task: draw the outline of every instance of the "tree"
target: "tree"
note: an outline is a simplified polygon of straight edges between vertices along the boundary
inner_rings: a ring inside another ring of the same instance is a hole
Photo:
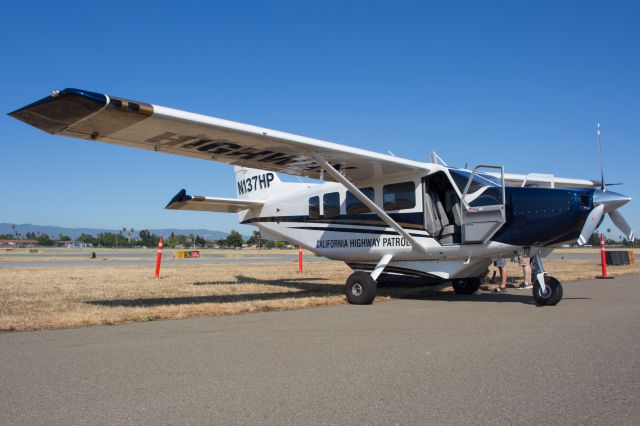
[[[262,240],[261,243],[262,243],[262,247],[267,249],[271,249],[275,247],[275,242],[271,240]]]
[[[71,238],[68,236],[63,234],[59,234],[59,241],[71,241]]]
[[[55,242],[56,241],[51,240],[47,233],[43,233],[37,237],[38,244],[44,246],[53,246]]]
[[[109,232],[105,232],[107,233],[100,233],[97,235],[97,239],[98,245],[99,245],[107,247],[115,247],[116,245],[117,238],[117,234]]]
[[[97,239],[93,236],[92,235],[83,233],[78,237],[78,241],[94,245],[96,245],[98,244]]]
[[[159,240],[159,236],[149,233],[151,232],[147,229],[142,229],[144,230],[139,231],[139,237],[143,246],[152,247],[156,246],[157,245]]]
[[[242,237],[240,233],[234,230],[232,230],[229,235],[225,238],[225,245],[229,247],[242,247],[243,243],[243,241]]]
[[[252,235],[247,242],[248,245],[254,245],[258,246],[259,249],[261,245],[261,235],[259,230],[254,230],[252,234]]]
[[[590,237],[587,244],[588,244],[595,247],[595,246],[599,246],[600,242],[600,237],[598,233],[596,232],[594,232]]]

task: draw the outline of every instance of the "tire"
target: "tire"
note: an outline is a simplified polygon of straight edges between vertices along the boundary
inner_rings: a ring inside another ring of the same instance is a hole
[[[474,277],[472,278],[456,279],[451,282],[452,286],[454,290],[457,294],[468,295],[475,293],[479,288],[481,284],[481,279],[478,277]]]
[[[539,283],[535,280],[532,291],[535,302],[539,305],[544,306],[551,306],[555,305],[560,302],[563,296],[563,288],[560,282],[555,278],[551,276],[545,275],[545,283],[547,294],[542,294],[541,289]]]
[[[377,289],[376,283],[367,272],[358,271],[350,275],[346,281],[345,292],[347,299],[350,304],[362,305],[371,304],[376,297]]]

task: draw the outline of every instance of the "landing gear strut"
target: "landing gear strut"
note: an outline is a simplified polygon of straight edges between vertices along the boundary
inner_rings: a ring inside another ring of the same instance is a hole
[[[536,271],[536,279],[533,286],[533,295],[535,302],[539,305],[543,306],[547,305],[552,306],[557,304],[563,298],[563,289],[561,283],[555,278],[546,274],[539,253],[533,259],[535,263]]]
[[[452,286],[454,290],[457,294],[468,295],[475,293],[479,288],[481,284],[480,278],[476,277],[471,277],[473,278],[456,279],[451,282]]]

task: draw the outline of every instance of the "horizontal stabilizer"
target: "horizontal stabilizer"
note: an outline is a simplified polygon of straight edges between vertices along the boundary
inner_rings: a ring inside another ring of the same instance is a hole
[[[167,209],[200,211],[223,212],[234,213],[256,207],[261,207],[263,202],[258,201],[234,199],[230,198],[209,197],[201,196],[191,196],[186,194],[186,190],[182,189],[170,201],[165,208]]]

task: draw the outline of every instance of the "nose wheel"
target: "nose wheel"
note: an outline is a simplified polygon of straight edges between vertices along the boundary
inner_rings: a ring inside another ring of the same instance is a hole
[[[552,306],[557,304],[563,298],[563,288],[560,282],[556,278],[546,275],[544,277],[544,289],[536,279],[536,281],[533,286],[533,296],[536,303],[543,306],[547,305]]]
[[[533,287],[533,298],[538,305],[545,306],[552,306],[557,304],[563,298],[563,289],[561,283],[555,278],[548,275],[544,270],[544,268],[540,254],[536,254],[533,258],[532,266],[534,266],[536,271],[536,278]]]

